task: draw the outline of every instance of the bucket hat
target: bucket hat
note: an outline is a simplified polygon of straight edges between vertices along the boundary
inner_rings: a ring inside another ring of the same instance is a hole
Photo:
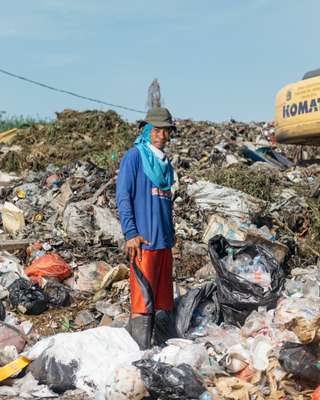
[[[147,113],[145,120],[140,122],[139,127],[140,128],[141,128],[148,123],[152,125],[157,128],[167,127],[176,130],[171,114],[167,108],[157,107],[150,109]]]

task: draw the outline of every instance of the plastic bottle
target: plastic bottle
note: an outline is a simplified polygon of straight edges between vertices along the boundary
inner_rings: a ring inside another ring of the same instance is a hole
[[[269,287],[271,283],[271,276],[270,274],[263,263],[263,261],[260,256],[256,256],[253,260],[252,265],[252,281],[257,284],[265,288]]]
[[[116,161],[118,159],[117,154],[113,149],[111,156],[111,160],[114,161]]]
[[[190,333],[190,335],[194,337],[203,336],[207,335],[207,331],[209,322],[210,321],[209,317],[198,317],[197,320],[197,325]]]
[[[250,263],[252,262],[252,258],[249,255],[245,254],[240,254],[236,259],[234,262],[234,272],[239,275],[246,274],[250,271]]]
[[[231,272],[233,272],[234,268],[234,258],[233,260],[234,249],[230,247],[228,247],[227,250],[227,255],[223,260],[227,269]]]

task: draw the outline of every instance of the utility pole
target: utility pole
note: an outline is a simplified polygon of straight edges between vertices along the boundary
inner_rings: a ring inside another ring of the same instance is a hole
[[[158,80],[159,79],[154,79],[150,85],[148,89],[148,93],[147,106],[148,110],[155,107],[160,107],[163,105],[163,101],[161,95],[160,84]]]

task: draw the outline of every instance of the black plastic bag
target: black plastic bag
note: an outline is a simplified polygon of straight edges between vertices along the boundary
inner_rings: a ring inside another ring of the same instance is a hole
[[[6,313],[5,308],[2,302],[0,300],[0,321],[4,321],[5,317],[6,317]]]
[[[45,356],[41,355],[40,357],[35,360],[29,365],[28,369],[37,380],[42,384],[46,385],[56,393],[62,393],[68,390],[72,390],[76,389],[76,373],[79,369],[79,365],[77,361],[73,360],[69,365],[64,364],[60,362],[54,358],[46,355]]]
[[[209,240],[209,252],[211,260],[217,274],[217,296],[221,309],[224,322],[227,323],[242,326],[251,312],[262,306],[271,309],[275,308],[277,301],[280,296],[283,289],[285,276],[284,272],[271,252],[266,247],[256,244],[251,244],[235,241],[228,241],[221,235],[217,235]],[[266,291],[259,285],[248,281],[240,276],[228,271],[221,260],[228,254],[227,249],[231,247],[235,249],[238,254],[244,253],[254,257],[258,255],[262,256],[265,260],[268,271],[271,275],[271,289]]]
[[[198,288],[190,289],[185,295],[178,298],[175,307],[175,323],[178,337],[186,337],[186,334],[190,327],[195,311],[203,316],[208,316],[212,322],[218,323],[220,316],[220,307],[216,297],[216,290],[217,288],[215,283],[208,283]],[[210,310],[210,314],[207,312]]]
[[[316,384],[320,384],[320,363],[317,357],[317,346],[312,344],[306,345],[301,344],[297,343],[285,342],[280,351],[279,361],[284,369],[288,372],[299,378]]]
[[[36,315],[40,314],[48,308],[48,300],[47,296],[39,286],[33,284],[29,281],[23,278],[19,278],[11,284],[8,288],[9,294],[9,299],[12,307],[17,308],[22,312],[26,314]]]
[[[216,295],[216,287],[215,283],[208,283],[198,288],[190,289],[185,295],[178,297],[175,301],[174,311],[170,312],[164,311],[159,311],[156,313],[155,324],[155,337],[154,335],[155,344],[162,345],[167,340],[171,338],[178,337],[185,338],[187,333],[190,328],[195,311],[195,310],[204,315],[209,317],[210,321],[217,323],[220,318],[220,307]]]
[[[67,288],[57,280],[55,279],[48,279],[43,289],[44,293],[47,295],[49,304],[56,307],[60,307],[69,306],[71,302],[71,300],[69,292]]]
[[[152,398],[162,400],[199,399],[202,393],[206,391],[200,376],[196,373],[190,365],[184,364],[174,367],[168,364],[151,360],[140,360],[133,363],[141,372],[142,379]]]

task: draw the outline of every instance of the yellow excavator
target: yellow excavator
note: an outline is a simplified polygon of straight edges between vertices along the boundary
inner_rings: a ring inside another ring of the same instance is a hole
[[[301,81],[287,85],[278,92],[276,97],[275,114],[275,121],[276,139],[278,143],[304,145],[320,145],[320,69],[308,72],[304,75]]]

